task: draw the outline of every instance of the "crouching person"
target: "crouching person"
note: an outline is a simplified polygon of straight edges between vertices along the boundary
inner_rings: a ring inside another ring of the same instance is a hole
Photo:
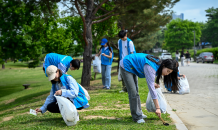
[[[39,112],[44,113],[48,110],[49,112],[54,113],[60,113],[60,111],[56,100],[54,96],[54,94],[57,95],[62,96],[67,98],[74,104],[78,111],[84,108],[88,108],[89,106],[88,101],[82,88],[71,75],[63,74],[61,72],[56,66],[52,65],[51,65],[46,69],[46,73],[48,76],[49,81],[51,81],[52,85],[51,92],[50,90],[50,94],[46,99],[46,100],[44,104],[41,108],[37,108],[35,109],[37,113]]]

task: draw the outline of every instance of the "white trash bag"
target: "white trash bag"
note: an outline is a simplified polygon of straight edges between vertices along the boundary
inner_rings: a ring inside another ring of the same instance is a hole
[[[121,72],[121,70],[119,66],[118,75],[118,81],[122,81]]]
[[[75,106],[71,101],[64,97],[60,96],[58,96],[54,95],[57,101],[59,108],[61,114],[64,120],[68,127],[69,126],[76,125],[77,121],[79,121],[79,116],[77,114],[77,110]]]
[[[179,81],[180,85],[179,94],[189,94],[190,92],[189,84],[186,76],[184,79],[182,76]]]
[[[161,113],[166,113],[167,109],[167,103],[163,94],[162,93],[161,88],[158,88],[156,89],[158,102],[160,107]],[[148,94],[146,104],[146,108],[148,112],[156,112],[156,107],[151,96],[150,92],[148,92]]]
[[[101,73],[101,61],[99,57],[97,56],[95,56],[95,60],[93,60],[93,71],[96,73]]]
[[[86,100],[90,100],[90,97],[87,90],[83,87],[81,86],[83,85],[78,84],[80,85],[83,90],[85,94],[85,97],[88,99]]]

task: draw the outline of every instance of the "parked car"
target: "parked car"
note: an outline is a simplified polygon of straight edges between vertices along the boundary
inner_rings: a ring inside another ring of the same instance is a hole
[[[213,63],[214,61],[214,57],[212,52],[204,52],[202,53],[198,56],[196,58],[196,62],[199,63],[200,62],[205,63],[205,62],[209,63],[209,62]]]
[[[158,57],[162,60],[169,59],[172,59],[172,55],[169,53],[163,53]]]

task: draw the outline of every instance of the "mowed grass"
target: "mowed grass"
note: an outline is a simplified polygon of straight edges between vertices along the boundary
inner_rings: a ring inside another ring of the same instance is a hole
[[[92,100],[89,101],[90,106],[89,108],[78,111],[80,116],[80,121],[74,126],[68,127],[63,120],[61,114],[56,114],[47,112],[43,114],[39,114],[35,116],[29,114],[30,109],[40,108],[44,103],[46,98],[49,94],[51,88],[51,84],[45,76],[42,70],[42,67],[38,67],[34,69],[30,69],[25,66],[25,63],[18,63],[19,67],[16,66],[17,63],[9,63],[5,70],[0,69],[0,115],[0,129],[4,130],[9,129],[68,129],[85,130],[83,129],[95,130],[102,129],[111,130],[142,129],[159,129],[163,130],[167,129],[169,130],[176,129],[169,117],[169,114],[162,114],[162,118],[168,122],[171,126],[164,126],[158,117],[153,113],[148,113],[145,106],[147,96],[148,92],[148,88],[145,79],[139,79],[139,93],[140,95],[143,113],[148,116],[145,124],[138,124],[132,121],[132,118],[130,113],[128,97],[128,93],[118,93],[121,89],[121,82],[118,82],[117,78],[116,69],[117,63],[113,63],[111,89],[109,90],[102,89],[101,74],[97,74],[96,79],[91,81],[91,85],[95,88],[92,90],[88,90]],[[82,72],[82,66],[81,69],[76,71],[68,71],[68,74],[72,75],[80,84]],[[31,84],[28,89],[24,89],[23,84]],[[91,74],[94,76],[94,73]]]

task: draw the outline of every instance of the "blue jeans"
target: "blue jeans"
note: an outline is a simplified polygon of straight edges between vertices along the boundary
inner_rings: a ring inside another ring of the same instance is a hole
[[[104,87],[109,88],[110,88],[111,84],[111,65],[102,65],[101,63],[102,77],[102,83]]]

